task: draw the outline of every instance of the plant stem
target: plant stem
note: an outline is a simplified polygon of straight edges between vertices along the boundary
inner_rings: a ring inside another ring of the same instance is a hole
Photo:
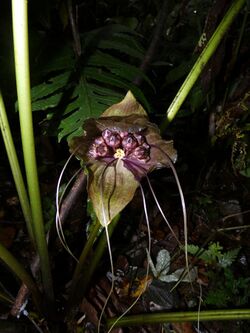
[[[29,58],[28,43],[28,21],[27,8],[28,2],[25,0],[12,0],[13,34],[16,77],[17,90],[21,132],[24,160],[25,167],[33,222],[33,228],[37,250],[40,258],[43,285],[48,305],[53,303],[54,297],[47,245],[45,235],[43,220],[41,201],[38,179],[36,160],[33,129],[31,105],[30,86]]]
[[[22,282],[26,284],[32,294],[33,299],[34,303],[39,311],[41,312],[41,296],[39,291],[36,286],[36,285],[31,277],[26,271],[23,266],[19,263],[11,253],[0,243],[0,258],[15,274]]]
[[[30,206],[27,193],[21,171],[16,152],[11,133],[4,103],[1,90],[0,92],[0,125],[3,138],[8,157],[12,173],[18,194],[25,221],[26,221],[27,228],[29,235],[30,239],[34,242],[34,236],[32,228],[32,218]]]
[[[226,32],[241,9],[246,1],[244,0],[235,0],[230,7],[219,25],[210,39],[191,70],[188,75],[186,79],[180,88],[170,106],[167,111],[167,116],[160,127],[162,132],[166,129],[167,125],[173,120],[180,108],[185,99],[190,91],[197,80],[203,69],[208,62],[211,57],[214,53],[220,43]]]
[[[69,306],[71,307],[72,304],[75,303],[76,296],[77,292],[77,285],[81,277],[81,275],[86,259],[88,256],[93,247],[93,245],[97,237],[99,231],[101,227],[100,223],[97,220],[96,222],[93,229],[90,234],[84,247],[78,262],[75,269],[72,280],[69,298]]]
[[[97,220],[97,222],[84,248],[74,274],[73,280],[74,284],[74,289],[72,289],[71,294],[69,300],[69,306],[71,306],[77,302],[82,296],[86,291],[93,274],[95,271],[101,258],[102,257],[107,245],[106,234],[104,231],[101,236],[96,249],[95,249],[93,257],[90,262],[87,268],[83,267],[86,262],[87,256],[92,248],[95,239],[101,226]],[[109,233],[110,238],[119,220],[120,216],[119,213],[111,222],[108,227]]]
[[[103,255],[107,245],[106,233],[104,231],[101,236],[96,249],[95,250],[94,255],[85,273],[84,280],[84,285],[80,286],[82,287],[82,292],[84,293],[91,279],[91,278],[97,267],[99,262]],[[120,217],[119,213],[112,221],[109,225],[108,228],[109,236],[111,237],[120,218]]]
[[[230,310],[226,309],[224,310],[214,310],[202,311],[198,313],[197,311],[191,312],[181,312],[163,313],[145,314],[129,316],[121,318],[114,326],[115,327],[134,326],[138,326],[146,324],[161,324],[169,322],[176,322],[197,321],[199,316],[199,321],[232,320],[250,320],[250,309],[234,309]],[[111,327],[117,318],[112,318],[107,320],[107,328]]]

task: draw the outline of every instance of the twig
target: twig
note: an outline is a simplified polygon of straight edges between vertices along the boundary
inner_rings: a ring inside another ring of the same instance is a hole
[[[67,3],[69,19],[71,27],[73,39],[74,41],[74,49],[77,57],[80,58],[82,52],[81,48],[81,44],[80,37],[76,20],[76,15],[73,14],[72,1],[73,0],[68,0]]]
[[[22,284],[15,299],[14,303],[10,311],[10,314],[15,317],[19,318],[27,303],[28,298],[30,294],[30,291],[26,285],[27,284],[22,283]],[[31,266],[31,270],[34,277],[36,277],[40,266],[38,253],[32,259]]]
[[[24,306],[25,306],[30,293],[30,292],[27,286],[23,283],[20,288],[18,292],[17,296],[13,305],[10,311],[10,314],[15,317],[18,318],[19,318]]]
[[[77,176],[77,177],[74,184],[71,189],[66,198],[64,199],[60,209],[60,219],[62,224],[64,223],[67,218],[72,207],[82,194],[84,192],[86,185],[87,178],[83,171]]]
[[[162,33],[164,29],[164,24],[166,20],[167,12],[167,8],[168,2],[167,0],[163,0],[163,3],[158,15],[157,23],[155,27],[151,41],[144,58],[140,66],[140,69],[145,73],[148,69],[149,66],[152,61],[157,50]],[[142,76],[138,76],[134,79],[133,83],[137,85],[141,84],[143,79]]]

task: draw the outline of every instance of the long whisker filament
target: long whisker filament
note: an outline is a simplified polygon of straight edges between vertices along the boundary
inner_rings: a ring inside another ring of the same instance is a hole
[[[110,298],[112,294],[113,293],[115,280],[114,279],[114,269],[112,253],[110,241],[109,236],[108,227],[109,221],[107,221],[107,217],[106,214],[103,200],[101,200],[103,218],[104,222],[104,227],[106,235],[106,238],[109,256],[111,272],[111,287],[109,292],[102,309],[98,322],[98,326],[97,331],[98,333],[100,332],[101,322],[106,308]],[[105,173],[110,166],[115,162],[118,160],[114,160],[107,164],[104,169],[102,173],[101,178],[100,190],[101,198],[103,198],[103,193],[104,181]]]
[[[192,281],[189,268],[188,255],[187,248],[188,244],[188,240],[187,221],[187,216],[185,200],[181,185],[176,170],[170,157],[159,147],[155,145],[151,145],[151,147],[153,147],[159,150],[166,157],[167,161],[166,166],[171,168],[172,171],[177,185],[180,197],[182,209],[183,218],[184,238],[184,248],[186,267],[187,271],[190,281]]]
[[[68,253],[78,262],[78,260],[74,255],[70,249],[67,243],[63,232],[61,219],[60,216],[60,207],[61,199],[59,199],[59,194],[61,181],[66,168],[68,165],[71,159],[74,156],[75,150],[70,156],[66,162],[62,170],[58,180],[56,191],[56,230],[60,241],[63,246]],[[77,174],[79,172],[78,170]],[[78,148],[77,146],[77,148],[76,151]]]
[[[148,238],[148,248],[146,252],[148,254],[147,257],[149,257],[151,252],[151,242],[150,227],[148,214],[146,200],[144,191],[142,186],[139,182],[140,191],[141,190],[143,205],[146,223],[147,224]],[[147,282],[144,284],[144,288],[140,291],[140,293],[134,301],[129,307],[127,310],[123,312],[123,314],[119,316],[109,329],[107,333],[110,333],[113,328],[119,320],[125,316],[134,306],[138,301],[142,295],[145,291],[147,287]],[[149,260],[147,260],[146,276],[145,281],[147,281],[149,275]]]
[[[156,204],[163,218],[171,232],[179,245],[181,246],[181,244],[176,235],[170,224],[165,215],[163,211],[157,198],[153,189],[150,181],[147,175],[146,176],[150,190],[154,198]]]

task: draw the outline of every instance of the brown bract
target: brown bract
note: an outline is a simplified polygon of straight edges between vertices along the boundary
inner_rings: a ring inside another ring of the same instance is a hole
[[[84,134],[78,137],[74,137],[69,143],[70,151],[83,161],[89,172],[88,193],[97,216],[101,224],[105,226],[109,224],[114,217],[131,201],[142,177],[155,169],[169,166],[169,159],[174,163],[177,158],[177,153],[173,146],[173,141],[166,141],[161,138],[159,130],[157,126],[149,121],[146,113],[142,106],[138,103],[130,91],[120,103],[113,105],[109,108],[97,119],[88,119],[83,123]]]

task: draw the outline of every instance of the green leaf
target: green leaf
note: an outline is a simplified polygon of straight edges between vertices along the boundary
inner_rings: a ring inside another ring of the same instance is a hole
[[[123,80],[116,75],[109,73],[106,72],[100,69],[98,71],[97,69],[92,67],[89,67],[85,69],[85,74],[87,78],[97,81],[105,85],[112,86],[119,89],[123,88],[126,91],[131,90],[136,97],[144,104],[148,111],[149,109],[150,111],[150,106],[145,96],[141,90],[136,86],[130,82],[126,80],[127,81]]]
[[[230,297],[230,295],[228,295],[228,293],[226,289],[217,289],[215,290],[210,290],[207,295],[205,300],[205,304],[209,304],[219,306],[217,307],[221,307],[226,306]]]
[[[101,49],[111,49],[116,50],[123,53],[135,58],[142,60],[144,55],[144,51],[138,44],[134,38],[131,38],[131,36],[127,34],[122,34],[120,33],[111,40],[103,40],[99,43],[98,47]]]
[[[82,124],[87,118],[98,118],[106,108],[118,102],[126,91],[131,90],[150,112],[150,106],[141,89],[136,86],[132,83],[135,77],[142,76],[147,83],[154,89],[153,85],[146,75],[134,65],[135,60],[140,59],[143,55],[143,50],[137,39],[139,35],[129,28],[120,25],[114,24],[85,33],[81,42],[85,45],[85,53],[84,66],[80,67],[78,62],[74,64],[73,57],[73,53],[68,44],[58,50],[58,61],[54,51],[54,58],[50,60],[49,65],[43,67],[40,72],[48,74],[51,70],[51,78],[45,82],[32,88],[32,111],[45,110],[49,110],[49,115],[46,115],[46,121],[53,121],[53,112],[61,116],[61,120],[57,132],[59,142],[65,135],[69,139],[73,136],[82,134]],[[54,75],[58,70],[63,71],[61,74]],[[112,55],[107,53],[112,51]],[[127,58],[127,63],[123,60]],[[60,104],[60,110],[57,108]],[[123,57],[121,60],[121,53]]]
[[[220,255],[219,258],[218,262],[221,267],[225,268],[231,266],[231,265],[235,260],[237,257],[240,250],[240,248],[235,248],[237,249],[230,250]]]
[[[233,249],[223,253],[223,251],[222,253],[223,248],[218,242],[216,243],[211,243],[208,248],[207,250],[206,250],[195,245],[189,244],[187,248],[187,251],[193,255],[194,255],[208,263],[215,263],[217,262],[220,267],[225,268],[231,265],[235,259],[236,259],[239,252],[240,248]]]
[[[190,254],[195,255],[202,249],[200,248],[199,247],[199,246],[191,244],[188,244],[187,246],[187,250]]]
[[[32,103],[32,111],[41,111],[46,110],[50,108],[54,108],[54,107],[58,106],[59,103],[62,97],[63,93],[61,92],[62,93],[55,94],[51,96],[47,97],[43,99],[40,99]]]
[[[59,142],[64,136],[68,136],[68,140],[73,136],[78,135],[82,133],[82,123],[87,119],[92,117],[96,118],[101,115],[104,110],[111,104],[113,104],[119,101],[121,97],[121,95],[117,93],[113,93],[111,89],[106,88],[102,89],[102,88],[94,84],[88,84],[85,78],[82,75],[79,85],[77,85],[72,96],[76,97],[69,103],[64,112],[65,117],[61,122],[59,126],[59,132],[58,136]]]
[[[51,99],[51,95],[57,92],[62,89],[66,85],[68,81],[70,76],[70,72],[68,71],[56,76],[51,78],[45,83],[45,82],[32,88],[31,91],[31,97],[33,102],[32,105],[32,109],[38,110],[38,107],[35,108],[36,102],[40,103],[39,102],[39,100],[43,99],[43,103],[46,104],[46,99],[43,98],[50,96]],[[47,108],[49,107],[51,106],[47,106]],[[50,104],[49,102],[48,105]]]
[[[138,68],[132,65],[126,63],[117,58],[114,57],[108,54],[98,51],[93,55],[89,57],[89,65],[92,66],[96,66],[103,67],[107,68],[110,72],[115,74],[129,81],[133,81],[134,80],[136,76],[142,76],[145,81],[150,85],[153,90],[155,90],[155,89],[152,83],[146,75]]]

